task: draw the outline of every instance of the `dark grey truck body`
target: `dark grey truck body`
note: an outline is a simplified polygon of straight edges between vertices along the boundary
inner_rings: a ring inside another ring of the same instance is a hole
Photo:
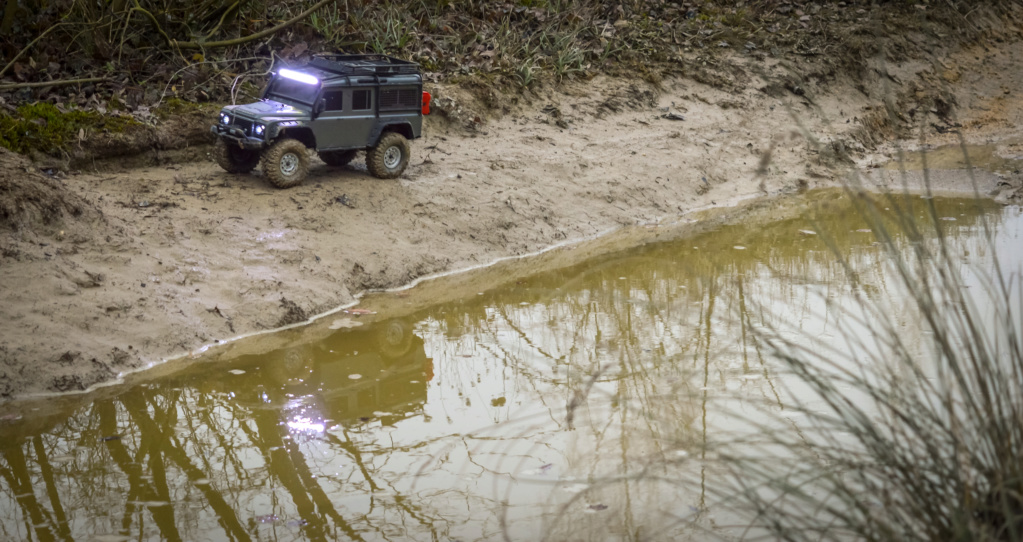
[[[281,68],[274,73],[258,102],[223,107],[219,121],[211,130],[218,138],[218,160],[228,171],[241,172],[254,169],[255,155],[262,155],[263,168],[271,182],[280,187],[292,186],[302,181],[275,170],[279,183],[267,168],[285,171],[298,155],[296,141],[317,152],[330,165],[344,165],[360,150],[367,150],[367,164],[374,175],[387,178],[399,176],[407,163],[408,140],[420,138],[428,99],[423,92],[423,79],[417,64],[381,55],[339,55],[318,55],[307,64],[295,69]],[[269,153],[278,143],[286,140],[293,140],[287,145],[293,153]],[[388,155],[386,149],[379,149],[378,164],[370,164],[374,152],[384,140],[393,147]],[[285,159],[281,164],[267,163],[271,161]]]

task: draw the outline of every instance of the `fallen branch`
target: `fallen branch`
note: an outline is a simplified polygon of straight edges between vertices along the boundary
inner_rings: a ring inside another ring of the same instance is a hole
[[[239,38],[228,40],[209,42],[198,42],[194,41],[184,42],[173,40],[169,42],[171,46],[180,49],[210,49],[228,47],[242,44],[259,39],[276,33],[294,24],[307,17],[321,7],[332,0],[320,0],[308,9],[291,19],[276,26],[251,35]]]
[[[42,81],[40,82],[7,84],[0,85],[0,91],[13,90],[24,88],[35,88],[57,86],[65,86],[85,83],[89,83],[107,81],[109,78],[101,77],[88,78],[65,80]]]

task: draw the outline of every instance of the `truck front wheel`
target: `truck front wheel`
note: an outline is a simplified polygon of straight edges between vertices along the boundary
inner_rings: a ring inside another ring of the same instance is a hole
[[[269,182],[277,188],[287,188],[295,186],[301,183],[307,175],[309,158],[306,146],[296,139],[286,138],[276,142],[263,153],[262,160],[262,169]]]
[[[230,173],[247,173],[251,171],[259,164],[260,156],[257,151],[243,149],[233,145],[228,145],[223,139],[218,138],[215,145],[214,154],[215,159],[220,166],[226,171]]]
[[[404,171],[408,164],[410,156],[410,147],[407,139],[399,133],[393,132],[386,132],[380,139],[376,146],[367,151],[366,161],[368,170],[373,176],[383,179],[396,178]]]

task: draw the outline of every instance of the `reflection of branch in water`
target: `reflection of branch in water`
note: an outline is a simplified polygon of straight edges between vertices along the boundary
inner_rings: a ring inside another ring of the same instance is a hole
[[[277,418],[277,411],[266,409],[253,411],[253,415],[262,445],[266,447],[261,450],[268,461],[269,469],[289,493],[299,515],[304,520],[301,527],[306,536],[314,540],[325,539],[324,524],[322,517],[316,514],[316,508],[301,481],[292,462],[280,432],[281,428]]]
[[[506,305],[502,304],[496,307],[498,311],[510,329],[516,333],[527,345],[539,353],[541,356],[554,362],[557,358],[548,352],[541,346],[535,343],[529,336],[529,335],[521,330],[508,315],[506,309]]]
[[[246,541],[251,539],[238,519],[234,510],[219,492],[215,490],[211,483],[195,484],[200,480],[208,480],[206,473],[194,465],[182,446],[175,439],[171,430],[164,431],[155,421],[148,416],[146,408],[129,408],[128,413],[133,418],[143,434],[153,433],[153,448],[162,451],[185,475],[203,495],[213,511],[217,514],[218,522],[229,536],[235,540]],[[131,401],[136,407],[140,406],[138,401]]]
[[[712,318],[716,300],[717,280],[709,280],[709,285],[707,289],[707,299],[704,324],[706,335],[704,346],[703,380],[703,397],[701,402],[702,408],[701,425],[702,423],[701,436],[702,444],[700,454],[701,459],[700,474],[700,509],[706,508],[706,456],[708,444],[707,433],[708,429],[707,420],[707,408],[710,365],[710,355],[712,339]]]
[[[234,436],[238,433],[230,430],[232,422],[244,433],[250,437],[254,434],[246,424],[243,417],[239,417],[237,405],[216,403],[217,397],[207,391],[206,393],[195,393],[194,403],[198,416],[191,415],[194,409],[184,409],[188,433],[194,437],[191,441],[196,451],[194,455],[201,463],[203,472],[216,472],[233,473],[233,479],[246,480],[250,475],[235,451],[238,447],[232,442],[227,441],[227,436]],[[199,437],[200,428],[206,428],[206,433],[215,437],[216,441],[207,445],[207,440]],[[212,450],[219,452],[223,458],[220,465],[215,466],[210,463],[210,458],[215,456]],[[230,412],[232,417],[221,423],[227,417],[211,415],[215,410],[219,412]],[[198,426],[194,419],[198,417]]]
[[[739,275],[736,280],[737,284],[740,309],[740,321],[742,333],[743,355],[743,365],[744,369],[748,369],[747,351],[747,328],[752,328],[752,323],[750,315],[749,315],[744,292],[744,283],[743,276]],[[771,389],[779,408],[783,407],[781,398],[776,388],[771,374],[764,360],[761,350],[760,342],[756,334],[751,333],[748,340],[752,343],[759,363],[766,381]]]
[[[356,464],[373,493],[381,489],[374,479],[364,461],[361,452],[351,438],[349,433],[346,429],[342,431],[345,436],[344,442],[334,434],[329,432],[325,434],[327,441],[346,451]],[[419,512],[415,511],[402,495],[389,484],[394,493],[394,500],[396,505],[425,527],[429,529],[435,541],[439,538],[433,519],[424,517]]]
[[[606,371],[607,367],[598,367],[597,371],[590,376],[584,383],[582,388],[578,388],[574,392],[566,407],[566,424],[569,429],[573,429],[573,422],[575,414],[575,410],[585,401],[593,386],[602,374]]]
[[[0,477],[4,478],[11,489],[12,493],[22,510],[26,522],[25,533],[30,533],[34,530],[38,539],[43,542],[54,540],[54,521],[38,502],[32,488],[30,475],[23,451],[19,445],[15,445],[4,448],[0,453],[4,458],[9,468],[0,466]]]
[[[330,499],[316,480],[305,461],[305,457],[298,448],[298,444],[293,439],[288,441],[285,447],[298,476],[320,510],[329,515],[348,537],[355,540],[363,540],[362,536],[336,511]]]
[[[140,463],[147,453],[152,453],[150,436],[144,433],[141,437],[137,458],[133,459],[120,437],[105,439],[105,445],[113,460],[127,478],[134,498],[130,497],[126,504],[125,527],[129,526],[132,509],[147,509],[152,516],[165,540],[182,540],[174,519],[174,507],[165,497],[161,497],[159,491],[144,480],[134,463]],[[102,400],[95,405],[100,417],[100,427],[105,436],[114,437],[118,435],[116,404],[111,400]],[[165,501],[168,505],[148,506],[142,505],[136,501]],[[132,407],[125,402],[129,415],[134,414]]]
[[[55,516],[58,533],[62,539],[68,540],[71,538],[71,534],[67,519],[62,506],[54,478],[53,472],[48,459],[41,436],[37,434],[33,439],[33,443],[41,473],[43,477],[48,497]]]
[[[376,483],[365,464],[357,447],[352,441],[348,431],[345,429],[341,431],[345,434],[346,441],[342,441],[334,433],[327,433],[326,437],[329,442],[334,444],[348,453],[362,474],[364,478],[369,485],[371,491],[375,492],[381,489]]]

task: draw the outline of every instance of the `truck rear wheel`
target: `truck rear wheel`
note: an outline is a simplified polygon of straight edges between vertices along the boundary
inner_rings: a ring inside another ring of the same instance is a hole
[[[234,145],[228,145],[223,139],[218,138],[215,145],[214,153],[214,157],[218,164],[226,171],[230,173],[247,173],[251,171],[259,164],[260,156],[258,151],[242,149]]]
[[[344,166],[351,162],[355,157],[358,151],[354,150],[347,150],[345,151],[323,151],[318,153],[319,158],[328,165],[337,167]]]
[[[287,188],[295,186],[301,183],[308,173],[308,150],[303,143],[295,139],[285,138],[276,142],[263,153],[262,160],[262,169],[269,182],[277,188]]]
[[[369,172],[375,177],[385,179],[396,178],[404,171],[408,164],[410,156],[410,147],[407,139],[399,133],[393,132],[386,132],[380,139],[376,146],[367,151],[366,161]]]

